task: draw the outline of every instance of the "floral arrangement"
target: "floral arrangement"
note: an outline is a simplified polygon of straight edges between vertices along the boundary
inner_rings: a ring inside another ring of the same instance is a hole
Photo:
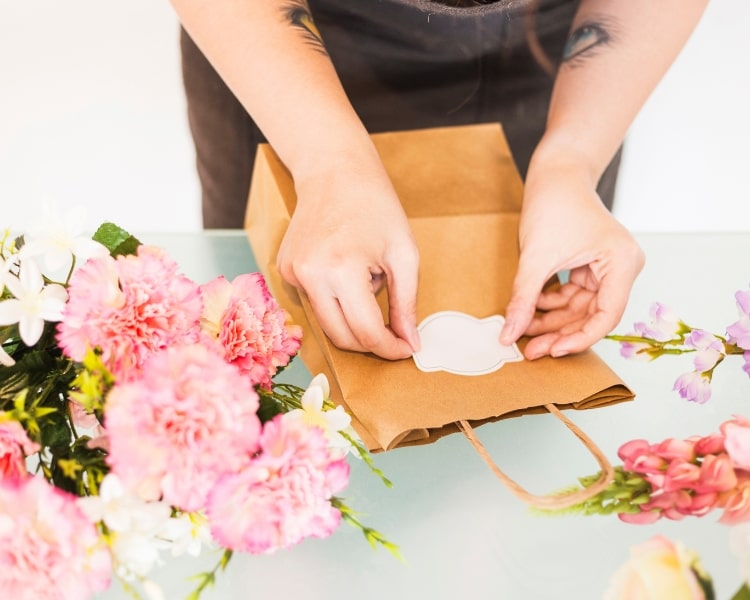
[[[716,432],[679,439],[669,438],[653,443],[643,439],[631,440],[621,445],[617,454],[623,464],[615,466],[615,477],[606,488],[590,499],[562,511],[537,510],[547,514],[617,515],[624,523],[649,524],[663,518],[679,520],[689,516],[702,517],[715,510],[722,511],[718,522],[733,526],[736,551],[747,560],[750,556],[750,494],[750,419],[737,414],[721,424]],[[744,362],[742,368],[750,377],[750,290],[740,290],[734,294],[740,318],[726,327],[726,336],[686,325],[670,307],[655,302],[650,309],[650,321],[634,323],[634,331],[626,335],[613,334],[607,337],[621,344],[621,355],[631,359],[651,360],[668,355],[692,354],[693,370],[678,376],[672,389],[689,402],[706,403],[711,397],[711,381],[715,370],[728,356],[743,356]],[[655,600],[663,598],[678,600],[713,600],[715,596],[711,578],[702,567],[697,554],[661,536],[656,536],[631,550],[631,557],[613,576],[605,600]],[[750,562],[745,570],[745,582],[734,596],[732,600],[750,600]],[[576,488],[590,486],[600,478],[599,474],[580,478]]]
[[[227,565],[234,552],[269,553],[290,547],[307,537],[328,537],[343,520],[361,529],[372,546],[382,545],[397,554],[397,548],[376,531],[363,525],[338,495],[348,486],[348,453],[361,458],[388,484],[351,428],[349,414],[331,403],[326,379],[318,375],[306,390],[275,380],[301,347],[301,330],[276,303],[259,273],[241,275],[230,281],[221,276],[200,286],[179,272],[178,265],[162,249],[146,246],[117,226],[105,222],[90,239],[69,228],[39,229],[14,238],[7,231],[0,242],[0,587],[2,597],[85,599],[109,586],[114,576],[134,595],[161,598],[161,590],[148,576],[166,551],[196,555],[205,545],[221,553],[214,570],[199,575],[191,599],[196,599]]]

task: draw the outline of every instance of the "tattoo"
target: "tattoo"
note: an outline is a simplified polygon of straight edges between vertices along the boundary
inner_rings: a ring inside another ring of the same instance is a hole
[[[563,52],[562,61],[575,67],[613,43],[613,35],[611,23],[606,19],[600,17],[586,21],[574,29],[567,39]]]
[[[290,0],[283,8],[285,14],[291,25],[301,30],[307,43],[315,49],[323,54],[327,54],[322,38],[318,29],[314,22],[310,11],[305,0]]]

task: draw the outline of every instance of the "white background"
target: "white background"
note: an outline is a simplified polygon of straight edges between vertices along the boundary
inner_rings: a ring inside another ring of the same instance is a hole
[[[130,0],[121,3],[98,0],[0,0],[0,226],[24,228],[45,200],[64,206],[82,203],[88,207],[88,226],[110,219],[133,231],[193,231],[200,228],[199,190],[186,116],[179,63],[178,24],[167,0]],[[688,230],[750,230],[750,195],[747,188],[750,130],[750,3],[746,0],[713,0],[689,43],[644,108],[629,134],[614,213],[633,231]]]

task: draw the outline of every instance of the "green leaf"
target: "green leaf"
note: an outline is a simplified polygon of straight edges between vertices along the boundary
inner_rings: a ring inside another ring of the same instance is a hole
[[[732,600],[750,600],[750,590],[747,585],[748,584],[743,584],[731,599]]]
[[[137,249],[142,243],[127,231],[114,224],[109,222],[104,222],[93,235],[93,239],[103,244],[110,252],[112,256],[135,254]]]
[[[272,419],[277,415],[283,412],[281,405],[272,397],[262,393],[259,393],[259,408],[257,412],[258,417],[262,424]]]

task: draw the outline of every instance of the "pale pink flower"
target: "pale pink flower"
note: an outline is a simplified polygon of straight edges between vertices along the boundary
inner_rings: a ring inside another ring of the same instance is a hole
[[[714,433],[707,436],[702,437],[697,440],[694,447],[695,454],[700,457],[710,454],[717,454],[725,452],[725,439],[723,434],[718,433]]]
[[[694,485],[698,483],[701,473],[701,469],[698,465],[678,459],[674,459],[668,466],[665,473],[665,478],[662,486],[665,491],[669,492],[688,488],[692,489]]]
[[[695,444],[698,438],[679,439],[669,438],[651,447],[654,453],[663,458],[670,461],[677,459],[690,462],[696,459]]]
[[[642,544],[632,547],[629,560],[616,571],[604,596],[604,600],[705,600],[705,595],[693,568],[698,559],[694,553],[688,552],[680,543],[674,543],[662,536],[657,535]]]
[[[249,380],[217,354],[201,345],[174,347],[152,356],[143,366],[140,378],[114,387],[106,399],[105,410],[105,426],[108,433],[110,450],[107,460],[124,485],[146,499],[156,499],[162,496],[169,503],[187,511],[201,509],[209,491],[223,473],[242,469],[257,448],[260,431],[260,423],[256,414],[259,404],[258,397]]]
[[[750,350],[750,290],[743,291],[739,290],[735,295],[737,306],[740,313],[740,319],[731,325],[727,327],[727,332],[730,342],[736,344],[745,350]]]
[[[750,471],[750,421],[744,417],[740,416],[735,416],[733,420],[726,421],[721,425],[720,430],[725,439],[724,443],[727,453],[736,467]]]
[[[38,451],[41,447],[30,440],[24,428],[17,421],[9,420],[0,423],[0,479],[19,478],[28,476],[25,460],[26,456]]]
[[[730,325],[726,329],[729,342],[733,343],[746,350],[750,350],[750,317],[744,316],[741,319]]]
[[[749,350],[743,353],[744,364],[743,366],[743,370],[749,377],[750,375],[750,350]]]
[[[268,290],[263,276],[259,273],[238,275],[230,284],[222,275],[201,287],[204,309],[201,320],[203,331],[219,341],[223,349],[226,360],[240,368],[254,383],[270,389],[272,378],[280,367],[286,366],[299,349],[302,332],[301,328],[291,323],[288,313],[280,308]]]
[[[708,455],[703,458],[700,469],[700,480],[695,484],[695,489],[697,493],[723,492],[733,489],[737,484],[737,477],[731,460],[727,454],[720,454],[718,455]]]
[[[678,391],[682,398],[702,404],[708,401],[711,396],[710,380],[700,372],[696,371],[691,371],[678,377],[673,386],[673,390]]]
[[[688,490],[680,489],[672,491],[666,491],[662,489],[657,489],[652,492],[650,501],[641,505],[641,510],[646,512],[651,511],[656,511],[662,516],[674,520],[680,520],[686,516],[692,504],[692,496]]]
[[[652,304],[649,310],[651,320],[648,324],[642,323],[636,323],[636,329],[640,331],[640,335],[660,342],[664,342],[674,338],[680,332],[682,325],[679,318],[674,310],[663,304],[657,302]]]
[[[625,464],[625,470],[633,470],[629,465],[642,454],[650,452],[651,445],[646,439],[635,439],[621,445],[618,450],[618,456]]]
[[[704,330],[699,329],[695,329],[685,338],[685,345],[697,349],[693,359],[694,367],[696,371],[701,372],[710,371],[724,355],[724,346],[722,341],[713,334]]]
[[[32,598],[36,600],[84,600],[109,586],[112,566],[110,556],[97,531],[77,505],[75,496],[66,493],[50,485],[40,477],[32,477],[20,480],[0,480],[0,595],[4,598]]]
[[[735,295],[736,303],[741,315],[748,317],[750,317],[750,290],[738,290]]]
[[[643,511],[641,508],[641,512],[633,513],[619,513],[617,518],[621,521],[629,524],[640,525],[645,525],[652,524],[661,519],[662,515],[660,511],[656,510]]]
[[[624,341],[620,343],[620,353],[624,358],[648,361],[654,357],[647,351],[652,345],[644,342],[638,342]],[[634,331],[631,335],[642,337],[649,337],[647,327],[645,323],[634,323]]]
[[[226,548],[253,553],[269,553],[292,546],[307,537],[325,537],[331,534],[340,523],[341,513],[330,504],[332,496],[344,489],[348,482],[349,465],[341,455],[330,451],[323,430],[317,427],[308,427],[298,420],[287,420],[281,415],[265,424],[261,438],[261,453],[242,471],[225,475],[212,490],[208,499],[207,512],[214,538]]]
[[[89,348],[101,348],[103,362],[119,380],[137,375],[137,370],[152,353],[179,343],[197,342],[200,329],[199,321],[202,305],[199,289],[191,280],[177,272],[178,265],[159,248],[140,246],[137,255],[119,256],[116,260],[108,256],[91,259],[72,276],[68,289],[70,297],[64,312],[64,319],[58,327],[58,342],[68,357],[81,361]]]
[[[688,510],[688,514],[695,516],[704,516],[719,506],[719,494],[715,492],[708,492],[706,493],[700,493],[692,495],[691,504]]]
[[[740,471],[738,474],[738,482],[735,488],[720,495],[720,504],[724,509],[723,513],[719,520],[720,523],[732,525],[750,520],[750,474]]]

